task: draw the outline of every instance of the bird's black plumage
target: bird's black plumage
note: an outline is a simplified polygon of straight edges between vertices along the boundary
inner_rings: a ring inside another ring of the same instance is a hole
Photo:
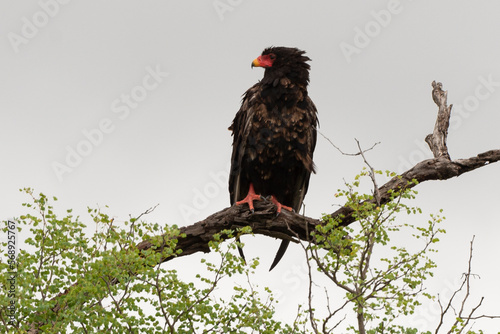
[[[317,112],[314,104],[308,96],[307,86],[309,82],[309,59],[304,52],[296,48],[272,47],[264,50],[261,55],[251,65],[265,67],[264,78],[245,92],[242,104],[229,129],[233,132],[233,146],[229,184],[231,204],[244,199],[252,183],[256,194],[264,196],[273,196],[279,203],[299,211],[308,188],[310,174],[314,171],[313,154],[316,143]],[[271,269],[279,262],[290,242],[284,240],[272,264]]]

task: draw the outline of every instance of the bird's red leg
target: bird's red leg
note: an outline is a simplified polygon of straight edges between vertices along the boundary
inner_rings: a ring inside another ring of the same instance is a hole
[[[288,210],[289,211],[295,211],[292,208],[284,205],[279,202],[273,194],[270,199],[272,203],[274,203],[277,207],[277,214],[281,213],[281,210],[284,209]]]
[[[239,201],[236,202],[236,205],[241,205],[245,203],[246,203],[249,205],[249,209],[253,212],[254,212],[254,208],[253,203],[254,200],[260,200],[261,198],[261,196],[255,193],[255,191],[252,183],[250,183],[249,190],[247,195],[243,200]]]

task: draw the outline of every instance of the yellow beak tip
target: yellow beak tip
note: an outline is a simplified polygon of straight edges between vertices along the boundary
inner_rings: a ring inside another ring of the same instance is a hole
[[[253,60],[252,63],[252,67],[259,67],[261,66],[259,61],[257,58]]]

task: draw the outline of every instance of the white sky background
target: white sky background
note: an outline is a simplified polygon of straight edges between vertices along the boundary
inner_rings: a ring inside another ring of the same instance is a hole
[[[437,108],[431,98],[431,81],[441,81],[448,92],[448,102],[455,105],[448,141],[451,158],[467,158],[490,149],[500,149],[500,81],[499,4],[488,1],[402,1],[391,7],[387,1],[219,1],[232,9],[218,14],[213,1],[70,1],[66,4],[46,0],[42,1],[1,1],[0,6],[0,155],[0,217],[4,219],[25,213],[21,204],[29,199],[17,190],[25,186],[58,198],[57,207],[62,211],[71,207],[87,222],[86,208],[109,205],[108,213],[121,222],[159,203],[147,220],[184,226],[198,221],[230,204],[224,175],[230,161],[232,137],[227,129],[240,105],[241,95],[263,75],[262,69],[250,69],[251,62],[267,46],[295,46],[306,51],[312,59],[310,94],[318,109],[322,133],[345,151],[356,151],[355,137],[366,147],[382,142],[366,156],[375,168],[401,172],[430,155],[423,138],[433,130]],[[481,314],[499,313],[498,260],[500,165],[494,164],[448,181],[423,183],[416,188],[420,193],[416,203],[428,214],[444,208],[446,234],[442,239],[435,278],[430,283],[430,291],[448,295],[452,283],[465,271],[470,238],[476,236],[473,270],[482,279],[473,281],[474,302],[485,295]],[[278,309],[279,317],[287,321],[306,292],[306,281],[300,277],[304,259],[300,246],[293,245],[273,273],[266,272],[280,241],[263,237],[245,237],[247,257],[259,256],[262,262],[254,281],[283,293]],[[319,135],[315,158],[319,173],[312,176],[306,201],[308,216],[316,217],[335,210],[333,194],[363,168],[361,158],[343,156]],[[53,168],[54,161],[66,165],[68,150],[87,149],[88,154],[59,180]],[[166,264],[180,269],[188,279],[204,267],[199,263],[200,254]],[[84,132],[98,128],[104,122],[108,131],[89,148]],[[423,329],[438,319],[431,308],[413,318]],[[147,92],[128,109],[120,96]],[[389,8],[394,10],[381,26],[375,15]],[[371,28],[369,41],[356,40],[357,31]],[[348,57],[341,50],[342,42],[359,49]],[[496,330],[500,324],[485,320],[477,328]],[[12,33],[22,36],[26,37],[21,44],[12,43]],[[36,31],[23,26],[38,19]],[[40,14],[44,2],[52,16]],[[158,81],[146,76],[156,69]],[[221,176],[220,185],[213,175]],[[142,89],[144,79],[149,90]]]

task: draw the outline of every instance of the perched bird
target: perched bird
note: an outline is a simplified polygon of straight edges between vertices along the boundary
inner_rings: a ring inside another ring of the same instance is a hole
[[[252,67],[263,67],[265,70],[263,79],[247,90],[243,97],[242,104],[230,127],[233,137],[233,147],[229,180],[229,187],[231,204],[242,205],[246,202],[251,210],[255,209],[252,202],[266,197],[277,206],[277,215],[284,209],[299,212],[308,188],[310,174],[315,171],[313,156],[317,137],[316,128],[318,124],[316,107],[309,97],[307,89],[309,81],[309,57],[305,56],[305,52],[296,48],[282,47],[271,47],[266,49],[252,63]],[[289,241],[283,240],[270,269],[275,267],[286,251]],[[243,258],[242,249],[240,253]]]

